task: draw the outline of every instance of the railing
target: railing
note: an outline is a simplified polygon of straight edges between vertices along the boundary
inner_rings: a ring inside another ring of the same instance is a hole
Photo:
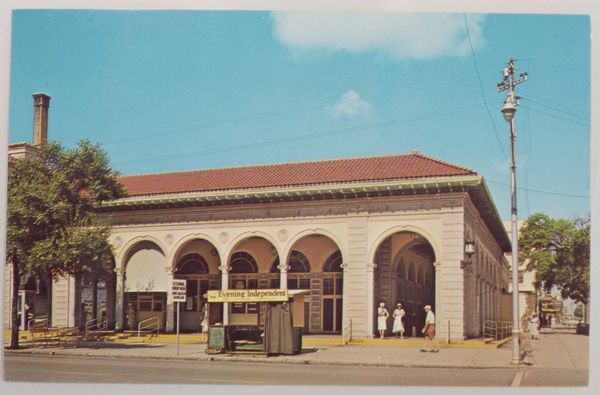
[[[47,315],[43,315],[45,316],[40,316],[31,318],[27,323],[27,330],[32,334],[37,332],[41,332],[47,330],[49,321]]]
[[[495,341],[504,339],[512,336],[512,327],[513,329],[512,321],[501,321],[485,320],[483,323],[483,338],[490,338]]]
[[[86,322],[85,327],[85,334],[87,338],[89,332],[93,329],[98,330],[106,330],[107,328],[107,321],[105,317],[100,317]]]
[[[141,337],[141,334],[144,333],[144,335],[151,334],[155,331],[157,336],[159,333],[160,322],[159,317],[153,316],[138,323],[138,337]]]
[[[348,321],[348,325],[346,325],[343,329],[342,335],[343,339],[343,345],[345,345],[352,341],[352,321],[350,318]]]

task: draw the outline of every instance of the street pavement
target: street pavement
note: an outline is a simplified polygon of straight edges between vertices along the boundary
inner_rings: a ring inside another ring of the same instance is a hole
[[[427,386],[511,387],[518,386],[581,386],[587,384],[587,370],[539,369],[518,369],[494,368],[486,369],[483,375],[481,369],[461,368],[413,368],[368,366],[329,366],[325,369],[319,365],[292,365],[272,363],[239,363],[179,360],[165,360],[147,359],[135,360],[119,358],[83,357],[19,354],[7,356],[5,378],[11,382],[18,381],[60,383],[113,383],[156,384],[253,385],[369,386],[386,387]]]
[[[175,344],[102,342],[68,348],[64,347],[28,348],[16,351],[6,350],[6,355],[25,354],[125,358],[170,359],[205,361],[247,362],[328,365],[353,365],[413,367],[476,368],[522,368],[511,364],[512,351],[510,342],[499,348],[449,348],[441,344],[439,353],[422,352],[415,347],[347,345],[318,348],[305,348],[300,355],[260,356],[239,354],[233,355],[209,355],[205,353],[205,344],[181,344],[179,356]],[[578,370],[588,370],[589,362],[589,337],[563,331],[554,331],[541,334],[540,340],[531,340],[532,354],[525,360],[527,368],[536,368]]]

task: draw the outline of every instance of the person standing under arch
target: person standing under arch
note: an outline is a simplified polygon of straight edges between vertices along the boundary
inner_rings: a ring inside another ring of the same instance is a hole
[[[397,303],[397,306],[393,313],[393,319],[394,317],[392,333],[395,334],[396,337],[400,337],[400,339],[403,339],[404,327],[402,320],[405,315],[405,311],[404,311],[402,303]]]
[[[387,320],[389,316],[389,312],[388,311],[385,307],[385,303],[381,302],[379,305],[378,312],[378,329],[380,336],[380,338],[384,339],[384,334],[387,329]]]

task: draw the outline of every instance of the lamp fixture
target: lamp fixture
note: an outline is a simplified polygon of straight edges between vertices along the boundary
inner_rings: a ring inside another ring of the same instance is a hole
[[[473,262],[471,258],[475,253],[475,242],[472,240],[466,239],[468,240],[465,240],[464,250],[464,254],[469,258],[465,260],[461,260],[460,265],[461,269],[463,269],[467,266],[471,264]]]

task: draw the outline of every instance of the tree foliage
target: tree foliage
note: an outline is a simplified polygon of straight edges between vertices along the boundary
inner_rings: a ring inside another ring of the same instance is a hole
[[[590,217],[574,220],[554,219],[544,214],[536,213],[528,218],[521,229],[519,238],[520,262],[527,262],[527,270],[536,270],[536,288],[542,288],[548,291],[555,285],[560,289],[563,297],[569,297],[577,301],[587,303],[589,297],[590,275]]]
[[[9,161],[8,184],[7,260],[12,266],[14,275],[13,286],[17,289],[22,276],[30,274],[45,274],[52,277],[90,272],[102,273],[110,265],[111,251],[108,241],[109,229],[98,224],[93,209],[99,202],[124,196],[124,192],[119,182],[117,173],[110,168],[106,153],[97,145],[82,139],[74,149],[66,149],[57,143],[51,143],[38,147],[34,156]]]

